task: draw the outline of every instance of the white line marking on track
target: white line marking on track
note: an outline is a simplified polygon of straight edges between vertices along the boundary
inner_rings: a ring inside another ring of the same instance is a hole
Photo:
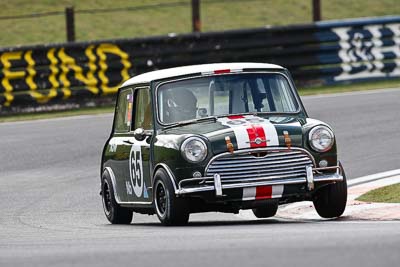
[[[347,185],[350,187],[367,183],[381,182],[377,180],[382,180],[382,186],[386,185],[385,180],[391,179],[393,181],[389,184],[397,183],[400,178],[400,169],[383,172],[361,177],[349,180]],[[278,217],[271,217],[277,219],[289,219],[294,221],[303,222],[322,222],[326,223],[328,221],[326,219],[320,218],[314,209],[307,210],[293,219],[285,217],[279,217],[279,212],[278,213]],[[279,211],[284,212],[287,209],[294,209],[308,206],[313,205],[311,201],[302,201],[280,206]],[[255,216],[251,210],[241,210],[237,216],[243,219],[250,220],[258,220]],[[348,206],[344,215],[344,219],[357,209],[365,209],[365,207],[359,206]],[[378,203],[373,206],[369,208],[375,208],[380,205],[384,207],[390,206],[390,204],[384,203]],[[352,221],[338,220],[333,223],[354,223],[359,221]],[[366,223],[373,222],[377,222],[375,219],[370,221],[360,221]],[[387,222],[383,220],[378,222]],[[397,219],[396,223],[400,223]],[[392,222],[389,219],[388,222]]]
[[[35,123],[35,124],[39,123],[57,121],[62,121],[75,120],[97,118],[104,118],[108,117],[112,118],[113,114],[114,113],[103,113],[101,114],[97,114],[69,116],[52,118],[42,119],[36,119],[20,121],[10,122],[0,122],[0,126],[13,124],[14,125],[31,123]]]
[[[341,93],[323,94],[311,95],[301,96],[301,99],[311,99],[340,97],[362,95],[374,94],[383,93],[388,93],[393,92],[400,91],[400,88],[389,88],[385,89],[378,89],[361,91],[345,92]]]
[[[396,169],[394,170],[388,171],[374,174],[361,177],[349,180],[347,182],[349,187],[373,181],[382,179],[393,176],[400,175],[400,169]]]

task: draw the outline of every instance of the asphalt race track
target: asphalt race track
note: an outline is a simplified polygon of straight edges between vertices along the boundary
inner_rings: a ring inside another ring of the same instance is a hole
[[[274,218],[266,220],[248,220],[236,215],[212,213],[191,215],[190,225],[183,227],[162,227],[155,216],[135,215],[133,223],[127,226],[114,226],[109,224],[103,214],[99,193],[99,166],[102,147],[109,133],[112,122],[112,115],[99,115],[26,122],[0,123],[0,266],[197,266],[316,266],[398,266],[400,241],[400,222],[378,222],[338,220],[324,221],[279,220]],[[337,136],[340,157],[346,169],[349,179],[369,174],[400,168],[400,123],[399,116],[400,90],[383,90],[371,92],[338,95],[305,97],[304,102],[310,115],[332,124]]]

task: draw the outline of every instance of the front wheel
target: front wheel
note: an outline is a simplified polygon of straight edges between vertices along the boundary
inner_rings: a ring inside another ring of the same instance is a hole
[[[154,200],[156,212],[159,219],[161,223],[168,226],[177,225],[184,225],[188,223],[189,217],[189,210],[187,204],[185,200],[181,198],[177,198],[174,191],[174,188],[171,181],[163,169],[158,169],[155,175],[154,194]]]
[[[343,181],[335,182],[337,183],[327,185],[323,187],[317,191],[314,197],[313,203],[316,210],[319,215],[324,218],[333,218],[338,217],[342,215],[345,209],[347,201],[347,187],[346,176],[343,168],[341,164],[340,165],[341,172],[343,176]]]
[[[114,191],[111,180],[108,173],[106,172],[102,175],[102,180],[101,193],[104,212],[109,222],[113,224],[130,224],[132,220],[133,213],[130,209],[119,206],[115,199]]]

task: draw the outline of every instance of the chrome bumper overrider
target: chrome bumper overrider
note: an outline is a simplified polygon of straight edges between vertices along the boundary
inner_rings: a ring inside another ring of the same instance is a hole
[[[340,170],[341,170],[339,166],[330,167],[322,168],[312,168],[311,166],[307,166],[306,169],[307,176],[303,177],[286,179],[279,179],[279,178],[271,180],[257,181],[224,184],[221,182],[221,178],[219,174],[216,174],[212,177],[204,177],[183,179],[178,183],[178,187],[175,192],[176,195],[183,195],[193,193],[211,191],[215,191],[216,196],[223,196],[223,189],[242,188],[260,186],[279,185],[306,184],[309,191],[314,190],[314,184],[320,182],[329,182],[342,181],[343,177]],[[192,186],[183,186],[186,184],[193,182],[201,182],[204,181],[213,181],[213,185],[208,184]],[[331,170],[336,170],[336,173],[324,174],[320,171],[328,171]]]

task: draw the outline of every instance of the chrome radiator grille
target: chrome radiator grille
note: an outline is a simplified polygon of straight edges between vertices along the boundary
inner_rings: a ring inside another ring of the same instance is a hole
[[[306,177],[306,166],[313,166],[313,162],[308,154],[300,150],[278,150],[276,151],[269,151],[253,153],[239,154],[229,154],[222,157],[218,157],[209,164],[206,170],[206,176],[212,176],[217,173],[220,175],[222,184],[244,182],[255,182],[269,180],[280,179],[284,178],[289,179],[293,178]]]

